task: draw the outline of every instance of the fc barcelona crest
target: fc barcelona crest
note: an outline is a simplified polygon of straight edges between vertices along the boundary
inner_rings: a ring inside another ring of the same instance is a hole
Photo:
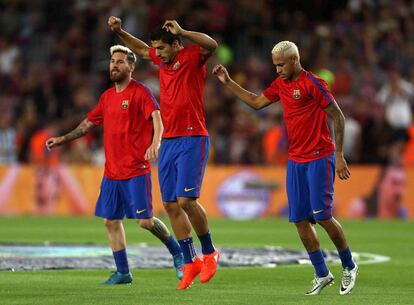
[[[299,89],[294,89],[293,91],[293,95],[292,95],[294,99],[299,99],[301,98],[301,94]]]
[[[127,109],[129,106],[129,100],[122,100],[121,107],[123,109]]]

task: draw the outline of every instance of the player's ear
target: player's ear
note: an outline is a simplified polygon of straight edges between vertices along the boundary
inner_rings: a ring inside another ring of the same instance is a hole
[[[299,60],[298,56],[296,55],[292,55],[290,58],[291,63],[294,64],[298,62]]]

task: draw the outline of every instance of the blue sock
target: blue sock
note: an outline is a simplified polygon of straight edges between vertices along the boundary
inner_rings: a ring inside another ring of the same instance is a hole
[[[179,244],[175,239],[173,236],[170,236],[166,242],[165,243],[165,244],[172,256],[174,256],[181,253],[181,249]]]
[[[347,269],[352,270],[355,266],[355,265],[352,259],[352,255],[350,250],[349,247],[344,250],[338,252],[339,255],[342,263],[342,267],[345,268],[349,268]]]
[[[319,277],[323,277],[327,276],[329,272],[324,259],[322,251],[320,249],[316,250],[316,251],[308,253],[310,259],[315,270],[317,276]]]
[[[123,249],[115,252],[113,252],[113,256],[115,260],[116,268],[117,266],[117,271],[123,274],[127,274],[129,271],[128,261],[127,256],[126,249]]]
[[[178,242],[181,248],[184,258],[184,263],[186,264],[191,263],[193,262],[195,257],[196,257],[196,253],[192,237],[189,237],[189,238],[182,240],[178,240]]]
[[[215,250],[215,249],[212,243],[210,231],[209,230],[206,234],[199,236],[198,237],[200,241],[202,249],[202,253],[205,254],[210,254],[214,252]]]

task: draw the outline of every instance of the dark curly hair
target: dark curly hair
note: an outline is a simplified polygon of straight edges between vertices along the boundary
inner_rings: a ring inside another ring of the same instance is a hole
[[[152,31],[150,37],[151,41],[157,40],[161,40],[163,42],[171,45],[174,41],[178,41],[181,45],[182,42],[181,39],[179,35],[175,35],[168,31],[163,28],[161,27],[163,26],[158,26]]]

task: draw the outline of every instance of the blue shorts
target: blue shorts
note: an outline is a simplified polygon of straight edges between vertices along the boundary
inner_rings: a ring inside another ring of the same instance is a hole
[[[114,180],[104,177],[101,184],[100,194],[96,204],[95,215],[99,217],[110,219],[123,219],[124,217],[136,219],[147,219],[153,217],[151,173],[147,173],[136,177],[125,180]]]
[[[323,158],[309,162],[303,163],[299,163],[289,160],[287,167],[286,185],[289,209],[289,222],[297,222],[305,220],[312,222],[316,220],[329,220],[332,216],[332,208],[335,173],[335,164],[334,153]]]
[[[177,201],[177,197],[186,197],[197,198],[200,196],[200,192],[210,147],[210,141],[208,136],[189,136],[187,137],[180,137],[168,139],[163,139],[161,147],[158,168],[159,180],[162,197],[163,202],[172,202]]]

